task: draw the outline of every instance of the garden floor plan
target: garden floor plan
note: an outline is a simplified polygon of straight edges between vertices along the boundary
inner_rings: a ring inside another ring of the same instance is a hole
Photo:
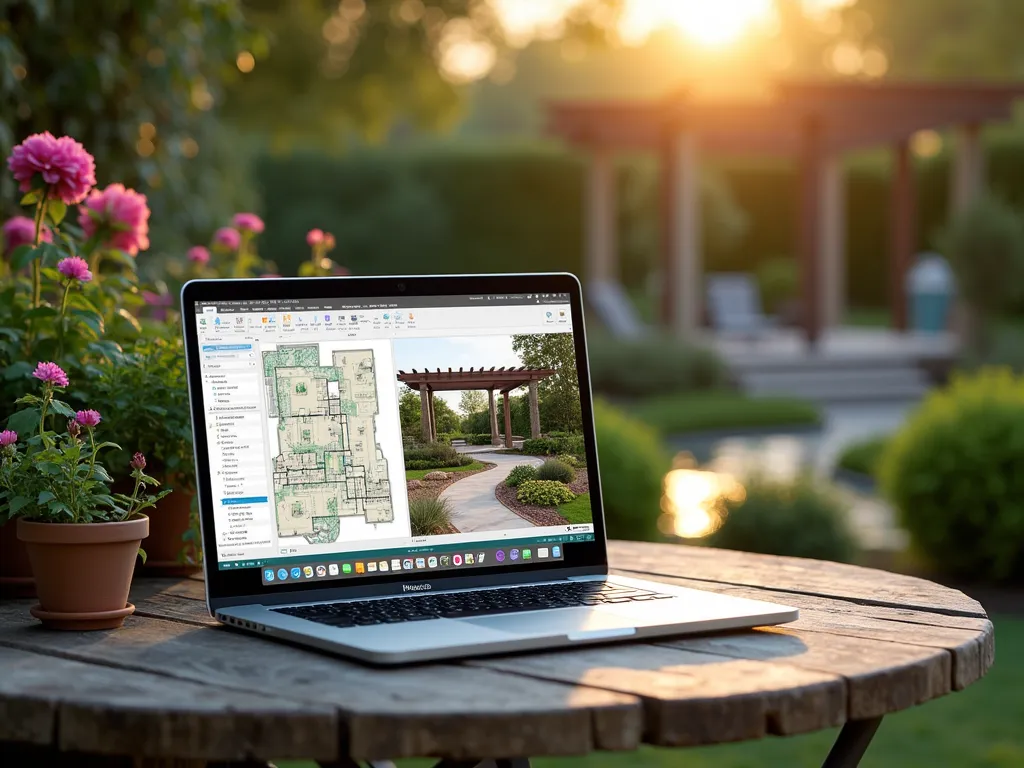
[[[340,532],[340,518],[364,516],[366,524],[391,523],[394,519],[387,465],[376,436],[375,421],[379,409],[373,350],[335,350],[330,365],[321,365],[318,344],[283,346],[262,355],[270,418],[277,418],[278,455],[273,459],[273,492],[278,537],[304,537],[311,545],[337,542]]]

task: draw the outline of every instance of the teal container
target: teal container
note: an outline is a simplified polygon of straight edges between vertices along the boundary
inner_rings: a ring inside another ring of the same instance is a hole
[[[911,328],[915,331],[925,333],[940,333],[948,329],[951,298],[948,293],[921,293],[911,295]]]

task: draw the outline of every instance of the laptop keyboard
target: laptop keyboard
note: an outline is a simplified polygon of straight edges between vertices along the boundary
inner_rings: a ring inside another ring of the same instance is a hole
[[[569,607],[638,602],[670,598],[671,595],[605,582],[563,582],[559,583],[388,599],[306,605],[272,609],[277,612],[336,627],[347,627],[428,620],[438,618],[461,618]]]

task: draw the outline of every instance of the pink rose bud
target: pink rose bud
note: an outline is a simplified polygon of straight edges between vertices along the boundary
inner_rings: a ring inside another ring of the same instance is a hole
[[[140,452],[136,452],[131,460],[130,465],[134,470],[144,470],[147,464],[145,456]]]
[[[81,429],[79,424],[74,418],[68,420],[67,429],[68,433],[72,438],[76,438],[80,435]]]

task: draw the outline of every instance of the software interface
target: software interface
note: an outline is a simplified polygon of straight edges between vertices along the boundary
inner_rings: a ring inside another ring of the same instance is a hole
[[[364,577],[401,572],[415,578],[431,571],[523,565],[565,559],[565,545],[594,539],[569,294],[484,295],[198,303],[196,308],[218,562],[221,569],[260,568],[263,584]]]

